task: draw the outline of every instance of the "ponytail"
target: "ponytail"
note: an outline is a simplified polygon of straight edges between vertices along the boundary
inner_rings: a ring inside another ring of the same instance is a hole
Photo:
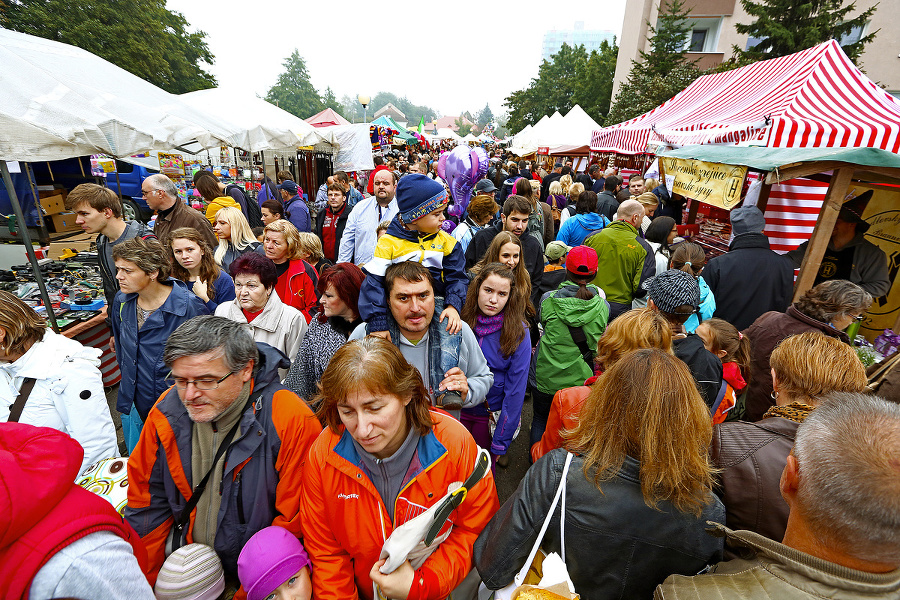
[[[670,265],[671,268],[683,271],[698,278],[705,265],[706,258],[705,253],[702,247],[694,243],[688,242],[684,242],[677,245],[672,253]]]
[[[746,336],[739,332],[738,331],[739,339],[738,349],[733,353],[734,362],[737,363],[745,380],[749,381],[751,373],[751,340]]]

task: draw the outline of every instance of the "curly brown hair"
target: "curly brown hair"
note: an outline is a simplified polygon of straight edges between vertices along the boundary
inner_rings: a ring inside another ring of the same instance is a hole
[[[847,280],[831,280],[820,283],[806,292],[794,305],[797,310],[805,315],[824,323],[831,323],[835,318],[865,312],[871,306],[873,299],[871,295],[859,286]]]

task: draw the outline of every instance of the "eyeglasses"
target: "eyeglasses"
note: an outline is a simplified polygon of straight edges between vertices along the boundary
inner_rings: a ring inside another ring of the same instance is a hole
[[[858,314],[860,315],[853,316],[852,319],[856,321],[860,321],[864,320],[865,316],[864,314]]]
[[[144,197],[145,197],[151,194],[156,191],[158,191],[158,189],[154,189],[146,191],[142,189],[141,192],[141,196]]]
[[[171,371],[164,379],[169,386],[173,385],[182,390],[186,389],[189,384],[193,384],[197,389],[207,391],[217,389],[219,384],[235,373],[232,371],[218,379],[212,378],[202,378],[191,380],[179,377],[173,377]]]

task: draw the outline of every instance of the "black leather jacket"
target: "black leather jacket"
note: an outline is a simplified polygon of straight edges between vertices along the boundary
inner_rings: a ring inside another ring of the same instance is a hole
[[[650,598],[656,586],[671,574],[693,575],[722,558],[723,540],[705,532],[706,520],[722,523],[725,517],[724,506],[710,493],[710,503],[699,517],[681,512],[664,502],[655,510],[645,504],[640,489],[638,461],[628,457],[616,477],[602,483],[602,494],[593,481],[593,473],[585,477],[582,457],[574,456],[567,477],[565,531],[567,568],[576,590],[584,600]],[[530,469],[514,494],[500,509],[475,541],[475,566],[488,588],[499,589],[510,583],[525,562],[539,532],[560,481],[566,457],[565,449],[556,449],[544,456]],[[541,546],[545,551],[560,553],[560,524],[557,516],[552,519]]]

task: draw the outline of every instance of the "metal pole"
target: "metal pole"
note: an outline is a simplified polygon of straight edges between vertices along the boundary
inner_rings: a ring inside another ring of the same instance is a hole
[[[46,308],[47,318],[53,330],[59,334],[59,330],[51,303],[32,244],[30,236],[20,203],[15,191],[6,161],[0,159],[0,171],[18,223],[18,231],[21,232],[23,242],[38,285],[42,300]]]

